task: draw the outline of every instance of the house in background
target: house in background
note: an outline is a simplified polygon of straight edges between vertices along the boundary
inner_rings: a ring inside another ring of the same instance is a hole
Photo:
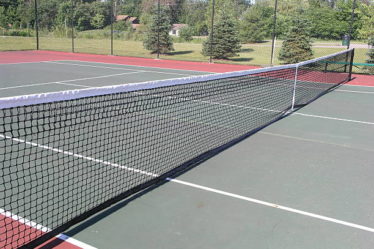
[[[128,15],[117,15],[116,17],[116,21],[118,22],[123,21],[128,22],[132,25],[135,24],[139,24],[139,19],[137,17],[133,17]]]
[[[118,15],[117,14],[116,19],[117,22],[122,21],[126,21],[131,17],[128,15]]]
[[[133,17],[128,15],[117,15],[115,19],[116,19],[116,22],[128,22],[135,31],[141,24],[139,24],[139,19],[137,17]]]
[[[186,24],[173,24],[171,30],[169,31],[169,35],[174,36],[175,36],[179,37],[180,35],[180,29],[181,31],[184,27],[185,28],[189,26]]]
[[[139,24],[139,19],[136,17],[131,17],[128,19],[128,23],[129,22],[132,24]]]

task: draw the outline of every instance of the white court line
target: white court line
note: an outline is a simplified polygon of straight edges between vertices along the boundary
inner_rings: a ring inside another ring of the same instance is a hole
[[[151,68],[168,70],[179,71],[186,71],[200,73],[211,73],[216,74],[216,72],[204,71],[200,71],[184,69],[179,69],[167,68],[151,66],[147,66],[131,65],[114,63],[102,62],[87,61],[77,60],[58,60],[60,61],[56,61],[57,62],[64,61],[73,62],[92,63],[100,64],[113,65],[123,66],[141,68]],[[51,62],[49,61],[44,61],[47,62]],[[253,70],[251,69],[246,69],[249,70]]]
[[[292,208],[260,200],[228,192],[195,184],[183,181],[170,178],[167,178],[168,181],[180,184],[210,192],[216,193],[222,195],[250,202],[265,206],[282,210],[318,219],[350,227],[374,233],[374,228],[369,227],[360,225],[353,223],[340,220],[325,216]]]
[[[132,69],[121,68],[113,67],[99,66],[91,65],[81,64],[71,63],[56,61],[47,61],[43,63],[47,63],[59,64],[66,65],[71,65],[85,67],[101,68],[105,69],[122,70],[131,71],[135,71]],[[139,72],[144,72],[144,70],[139,70]]]
[[[374,92],[369,92],[361,91],[357,91],[343,90],[335,90],[331,92],[336,92],[334,91],[339,92],[346,92],[353,93],[368,94],[374,94]]]
[[[193,102],[197,103],[201,103],[215,105],[226,106],[238,108],[265,111],[277,113],[283,113],[283,111],[281,111],[270,109],[256,107],[239,105],[233,104],[222,103],[218,102],[201,100],[196,100],[189,98],[184,98],[178,97],[168,96],[153,94],[150,96],[157,97],[165,97],[169,99],[175,99]],[[138,92],[140,93],[134,92],[132,93],[140,95],[145,95],[147,96],[149,94]]]
[[[0,134],[0,137],[6,139],[12,140],[19,143],[22,143],[36,147],[64,154],[78,158],[82,158],[89,161],[97,162],[102,164],[111,166],[137,173],[150,176],[153,177],[158,177],[158,175],[144,171],[133,168],[128,167],[113,163],[108,162],[98,159],[93,158],[67,151],[66,151],[48,146],[35,143],[31,142],[21,139],[11,137]]]
[[[86,67],[103,68],[107,69],[122,70],[132,70],[130,69],[122,68],[110,67],[100,66],[81,64],[70,63],[62,62],[58,62],[54,61],[48,62],[48,61],[45,63],[50,63],[68,65],[72,65]],[[173,74],[185,76],[187,75],[190,76],[189,74],[183,74],[167,72],[152,71],[148,70],[138,71],[140,72],[152,72],[164,74]],[[324,88],[313,87],[307,86],[302,86],[298,85],[298,88],[304,88],[315,89],[324,90]],[[272,83],[275,85],[283,85],[287,86],[289,85],[280,83],[282,84]],[[346,91],[344,90],[334,90],[337,91]],[[123,66],[130,66],[132,65],[121,65]],[[319,83],[322,84],[325,86],[325,83]],[[114,64],[116,65],[120,65],[122,64]],[[313,82],[315,84],[319,82]],[[366,93],[364,92],[359,92],[362,93]],[[84,61],[80,61],[78,62],[82,62]],[[353,91],[352,91],[350,92],[355,92]]]
[[[344,84],[344,86],[351,87],[364,87],[373,88],[374,86],[360,85],[356,85]]]
[[[256,107],[248,106],[243,106],[239,105],[222,103],[216,102],[199,100],[195,100],[188,98],[184,98],[168,96],[154,94],[150,96],[157,97],[165,97],[171,99],[178,99],[185,100],[193,102],[202,103],[206,104],[217,105],[233,107],[239,108],[256,110],[273,112],[276,113],[282,113],[283,111],[274,110],[270,109]],[[81,87],[92,87],[90,86],[78,84],[67,84],[59,82],[55,82],[56,84],[60,84],[76,86]],[[139,92],[140,93],[134,92],[132,93],[134,94],[143,95],[147,95],[147,94]],[[130,84],[132,83],[127,83]]]
[[[154,67],[148,66],[150,67],[133,65],[121,64],[114,63],[98,62],[85,61],[77,60],[63,60],[59,61],[42,61],[46,63],[51,63],[62,64],[61,61],[65,61],[69,62],[71,61],[75,62],[90,63],[102,64],[113,65],[124,66],[128,67],[147,68],[153,68],[170,70],[181,71],[186,71],[204,73],[204,72],[209,73],[217,74],[215,73],[217,72],[201,71],[190,70],[180,69],[174,69],[158,67]],[[374,86],[356,85],[343,84],[344,86],[355,87],[374,87]],[[100,66],[88,65],[81,64],[77,64],[75,65],[86,66],[98,67]],[[356,91],[352,91],[350,92],[365,93],[372,93],[370,92],[364,92]],[[102,67],[105,68],[115,69],[119,69],[121,68],[106,67]],[[345,90],[333,90],[336,91],[347,91]],[[130,69],[120,69],[123,70],[132,70]],[[65,64],[71,64],[69,63],[62,63]],[[249,70],[254,70],[252,69],[246,69]],[[155,72],[153,71],[148,71],[151,72]],[[189,75],[187,74],[186,74],[184,75]],[[309,88],[311,88],[313,87],[309,87]],[[308,87],[304,87],[307,88],[308,88]]]
[[[69,80],[58,81],[52,82],[38,83],[26,85],[22,85],[10,87],[0,88],[0,90],[11,89],[16,88],[20,88],[32,86],[46,85],[51,84],[61,84],[70,82],[81,81],[89,80],[94,79],[108,78],[111,77],[124,75],[131,74],[135,74],[140,72],[128,72],[126,73],[115,74],[109,75],[99,76],[93,77],[81,78]],[[74,84],[76,86],[91,87],[93,86],[86,86],[82,85]]]
[[[192,183],[171,178],[166,178],[165,180],[198,189],[242,200],[273,208],[274,208],[289,212],[330,222],[370,232],[374,234],[374,228],[369,227],[333,218],[317,214],[296,209],[260,200],[236,194],[212,188]],[[141,170],[101,160],[67,151],[66,151],[48,146],[35,143],[24,140],[3,135],[0,134],[0,137],[33,146],[45,149],[79,158],[82,158],[87,160],[122,169],[152,177],[159,177],[159,175],[154,173],[148,172]]]
[[[103,68],[108,69],[120,70],[124,70],[128,71],[132,69],[120,68],[107,67],[101,66],[88,65],[82,64],[69,63],[55,62],[45,62],[48,63],[60,64],[67,65],[71,65],[85,67]],[[139,70],[136,72],[143,73],[148,73],[153,72],[151,73],[168,74],[176,75],[187,76],[191,76],[191,74],[185,74],[169,72],[152,71],[150,70]],[[183,71],[185,70],[180,70]],[[124,66],[126,66],[125,64]]]
[[[56,82],[55,84],[59,84],[63,85],[74,86],[80,87],[91,88],[92,86],[83,85],[79,84],[67,83],[60,82]]]
[[[13,220],[16,222],[21,223],[27,226],[31,227],[44,233],[47,233],[51,231],[51,229],[24,218],[14,214],[10,212],[0,208],[0,214]],[[66,242],[84,249],[96,249],[96,248],[85,243],[77,240],[68,236],[64,234],[59,234],[55,236],[55,237]]]
[[[87,244],[83,242],[68,236],[64,234],[60,234],[55,237],[66,242],[70,244],[74,245],[83,249],[97,249],[97,248]]]
[[[324,116],[315,115],[302,113],[296,112],[295,112],[290,115],[297,115],[309,117],[324,119],[333,120],[348,122],[357,123],[363,124],[374,125],[374,123],[372,122],[363,121],[347,119]]]
[[[40,83],[30,84],[18,86],[6,87],[0,88],[0,90],[5,90],[10,89],[21,88],[26,87],[39,86],[44,85],[55,84],[55,82],[49,82],[47,83]]]
[[[24,62],[10,63],[0,63],[0,66],[5,65],[11,65],[26,64],[39,63],[52,62],[50,61],[35,61],[33,62]]]
[[[322,144],[331,145],[345,148],[349,149],[362,150],[372,152],[374,152],[374,150],[373,149],[363,148],[359,148],[344,144],[339,144],[335,143],[327,142],[320,140],[305,138],[293,136],[286,135],[282,134],[268,132],[262,131],[260,131],[257,133],[272,136],[280,137],[284,138],[297,140],[301,141],[317,143]]]

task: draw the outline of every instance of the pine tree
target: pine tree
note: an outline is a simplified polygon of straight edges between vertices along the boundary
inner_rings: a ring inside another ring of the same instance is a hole
[[[269,29],[271,21],[272,13],[272,8],[268,7],[263,4],[258,3],[253,6],[247,9],[247,11],[243,14],[240,27],[240,37],[243,42],[260,42],[264,40],[267,35],[269,35]]]
[[[300,14],[292,20],[292,25],[288,33],[286,38],[283,42],[278,58],[286,64],[295,63],[311,59],[313,58],[313,54],[311,41],[309,32],[308,28],[309,26],[307,20],[301,17],[301,14]]]
[[[368,58],[366,61],[366,63],[371,64],[373,64],[372,66],[366,66],[366,70],[367,70],[369,74],[374,74],[374,66],[373,66],[374,64],[374,37],[371,37],[369,40],[369,45],[370,47],[367,54]]]
[[[152,20],[148,28],[144,42],[143,41],[144,48],[151,51],[151,53],[158,53],[164,54],[174,50],[172,40],[169,34],[171,28],[171,24],[170,19],[165,8],[161,8],[159,15],[157,9],[152,16]],[[158,41],[159,38],[159,43]]]
[[[230,16],[223,13],[218,22],[214,26],[213,41],[210,33],[207,40],[203,43],[203,47],[202,54],[205,56],[211,56],[216,59],[226,59],[230,57],[237,56],[237,53],[240,52],[241,47],[240,43],[239,36],[237,29],[237,25],[234,19]]]

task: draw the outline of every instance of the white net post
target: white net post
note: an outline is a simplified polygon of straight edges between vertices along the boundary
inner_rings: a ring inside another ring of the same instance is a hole
[[[294,84],[293,89],[292,103],[291,108],[291,112],[293,112],[295,107],[296,95],[296,91],[298,76],[298,72],[299,66],[297,63],[295,70]]]

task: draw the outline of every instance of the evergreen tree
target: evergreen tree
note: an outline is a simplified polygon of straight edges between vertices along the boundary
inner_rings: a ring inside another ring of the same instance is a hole
[[[299,15],[293,19],[291,28],[290,29],[285,40],[283,41],[281,49],[278,58],[282,61],[287,64],[293,63],[297,63],[303,61],[308,60],[313,58],[312,44],[311,43],[310,34],[308,29],[309,25],[307,21]]]
[[[370,47],[367,54],[368,58],[366,61],[366,63],[372,64],[374,65],[374,37],[372,37],[369,39],[369,43]],[[374,74],[374,66],[368,66],[367,65],[366,70],[367,70],[369,74]]]
[[[268,7],[260,3],[258,3],[253,6],[247,9],[247,10],[243,15],[241,22],[240,29],[240,37],[243,42],[260,42],[264,40],[270,33],[272,21],[271,17],[272,17],[273,12],[272,8]]]
[[[187,27],[180,29],[180,38],[184,41],[188,42],[193,40],[193,35],[192,37],[193,32],[191,28]]]
[[[188,24],[190,29],[193,33],[193,35],[207,35],[208,33],[208,27],[206,17],[206,15],[208,7],[208,2],[206,1],[186,0],[182,8],[182,14],[180,20],[181,24],[182,23]]]
[[[374,37],[374,4],[364,5],[366,4],[361,4],[360,6],[359,4],[360,10],[363,16],[361,20],[360,20],[362,23],[361,27],[358,32],[359,32],[359,37],[357,38],[364,39],[369,39],[370,37]]]
[[[240,52],[241,47],[240,43],[239,36],[237,29],[237,25],[234,19],[229,15],[223,13],[219,19],[214,25],[213,41],[210,33],[207,40],[203,43],[203,47],[202,54],[205,56],[211,56],[216,59],[226,59],[230,57],[237,56],[237,53]]]
[[[8,28],[7,27],[8,22],[5,9],[3,6],[0,6],[0,27],[4,28]]]
[[[164,54],[174,50],[172,40],[169,34],[171,28],[171,24],[170,19],[165,8],[161,8],[159,16],[157,10],[153,13],[151,23],[149,24],[143,44],[145,49],[149,50],[153,53],[158,53]],[[159,43],[158,41],[159,38]]]

